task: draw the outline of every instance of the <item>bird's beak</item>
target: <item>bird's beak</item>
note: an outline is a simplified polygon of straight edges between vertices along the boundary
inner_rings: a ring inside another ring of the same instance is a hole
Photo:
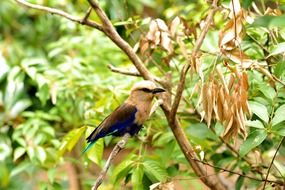
[[[157,88],[153,89],[152,93],[154,94],[158,93],[165,92],[165,89],[161,88]]]

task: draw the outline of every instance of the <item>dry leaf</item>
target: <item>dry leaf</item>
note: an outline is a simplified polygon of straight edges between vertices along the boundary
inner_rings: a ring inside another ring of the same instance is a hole
[[[230,3],[229,7],[231,11],[229,17],[232,18],[235,16],[233,15],[238,15],[241,11],[241,6],[239,0],[231,0]]]
[[[156,19],[155,21],[156,21],[158,27],[161,31],[168,32],[168,28],[164,21],[160,19]]]
[[[173,20],[170,26],[170,35],[173,37],[175,37],[176,32],[178,27],[181,23],[180,19],[177,15]]]
[[[236,63],[240,64],[242,69],[246,69],[252,67],[255,63],[255,62],[246,56],[242,51],[238,49],[233,49],[235,50],[229,51],[224,52],[225,57],[226,56],[232,61]]]
[[[173,52],[173,48],[172,45],[171,40],[168,33],[166,32],[162,32],[161,35],[161,46],[168,51],[169,55],[170,54]]]
[[[243,35],[242,30],[243,32],[243,25],[242,23],[243,19],[242,15],[241,15],[236,18],[234,18],[230,20],[219,34],[219,46],[222,50],[226,50],[226,51],[235,49],[235,48],[239,46],[242,40]]]
[[[212,95],[212,91],[213,83],[211,82],[210,81],[207,89],[206,99],[209,101],[207,101],[207,105],[206,120],[208,127],[210,127],[212,117],[213,107]]]
[[[145,53],[149,47],[149,41],[148,43],[147,39],[143,38],[140,40],[140,44],[139,47],[140,45],[140,50],[141,54],[145,54]]]
[[[141,51],[139,51],[143,54],[145,53],[147,49],[154,49],[160,46],[164,49],[168,51],[169,54],[172,54],[173,50],[173,48],[172,41],[170,37],[170,33],[167,26],[163,20],[159,19],[156,19],[151,21],[149,26],[149,30],[145,37],[141,37],[140,44]]]

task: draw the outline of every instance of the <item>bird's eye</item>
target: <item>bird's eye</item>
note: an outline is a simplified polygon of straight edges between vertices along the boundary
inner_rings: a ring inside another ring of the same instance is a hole
[[[147,93],[152,93],[152,90],[151,90],[147,88],[142,88],[141,90]]]

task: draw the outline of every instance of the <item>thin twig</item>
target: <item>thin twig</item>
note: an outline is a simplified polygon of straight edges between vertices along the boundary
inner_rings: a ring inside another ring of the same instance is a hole
[[[122,138],[115,146],[110,154],[106,163],[103,169],[100,173],[97,179],[92,188],[92,190],[97,190],[97,189],[101,184],[104,179],[109,168],[113,160],[118,153],[124,148],[126,143],[127,143],[128,139],[130,136],[129,132],[128,134],[127,132]]]
[[[251,39],[260,47],[267,53],[265,54],[269,54],[270,52],[261,44],[260,43],[260,42],[250,35],[248,33],[247,36]],[[270,72],[271,76],[270,78],[274,80],[274,81],[279,83],[284,86],[285,86],[285,83],[280,79],[272,73]],[[275,60],[276,63],[278,60],[275,56],[273,56],[271,57]],[[271,64],[272,62],[270,60],[266,59],[266,63],[268,61],[270,61],[270,65],[273,65]],[[270,71],[270,69],[268,70]]]
[[[131,76],[140,77],[144,77],[137,71],[130,71],[115,67],[113,65],[109,64],[108,67],[112,72],[121,74]],[[155,76],[153,76],[153,80],[162,85],[165,85],[165,82],[159,78]]]
[[[237,175],[253,180],[257,181],[261,181],[273,183],[281,185],[283,185],[283,182],[279,181],[275,181],[269,180],[266,178],[267,179],[262,179],[250,176],[237,172],[223,168],[216,166],[213,165],[207,162],[203,161],[194,158],[192,159],[203,164],[219,170],[227,172],[233,174]]]
[[[233,0],[231,0],[233,11],[233,15],[234,19],[233,17],[234,23],[234,40],[237,40],[237,29],[236,18],[236,14],[235,10],[236,12]]]
[[[81,22],[81,23],[85,23],[88,19],[91,13],[92,9],[92,7],[89,7],[86,13]]]
[[[140,73],[136,71],[131,71],[125,70],[118,68],[117,68],[110,64],[108,64],[108,68],[113,72],[125,75],[140,77],[141,77]]]
[[[67,19],[72,21],[83,25],[87,25],[91,27],[95,28],[101,31],[102,31],[102,26],[97,23],[88,19],[84,19],[86,16],[82,19],[82,18],[75,16],[72,15],[64,11],[58,9],[45,6],[34,4],[27,2],[24,0],[14,0],[21,5],[25,6],[26,7],[35,9],[47,12],[53,14],[61,16]]]
[[[177,87],[176,94],[170,113],[170,121],[174,122],[174,118],[177,112],[180,101],[184,90],[187,72],[188,72],[191,66],[192,65],[190,64],[195,65],[198,52],[199,51],[207,33],[209,29],[213,19],[213,17],[217,9],[217,6],[218,0],[213,0],[212,7],[210,10],[205,22],[204,28],[203,28],[199,37],[196,42],[192,52],[191,59],[191,63],[186,63],[188,64],[184,65],[180,76],[180,80],[178,85]]]
[[[285,140],[285,137],[283,137],[278,146],[275,152],[270,164],[268,169],[267,172],[264,183],[263,190],[265,189],[266,185],[270,170],[273,164],[277,154],[281,146]]]
[[[283,85],[284,87],[285,85],[285,83],[280,79],[273,74],[271,74],[273,79],[277,82]]]

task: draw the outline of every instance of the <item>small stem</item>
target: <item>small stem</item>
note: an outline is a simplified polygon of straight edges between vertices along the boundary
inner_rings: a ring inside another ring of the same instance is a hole
[[[267,172],[264,182],[263,190],[265,189],[266,185],[270,170],[273,164],[277,154],[281,146],[285,140],[285,137],[283,137],[277,148],[273,157],[270,164],[268,169]]]
[[[119,73],[125,75],[140,77],[141,77],[140,73],[136,71],[129,71],[114,67],[113,65],[109,64],[108,63],[108,67],[112,72]]]
[[[223,168],[216,166],[213,165],[204,161],[202,161],[198,159],[192,158],[194,160],[203,164],[219,170],[227,172],[233,174],[237,175],[253,180],[257,181],[261,181],[268,182],[276,184],[283,185],[283,183],[279,181],[275,181],[269,180],[266,178],[267,179],[262,179],[250,176],[237,172]]]
[[[92,9],[92,7],[89,7],[85,15],[82,20],[82,23],[85,23],[88,19],[91,13]]]
[[[88,18],[84,18],[87,16],[87,13],[83,19],[80,18],[72,15],[62,10],[49,7],[40,5],[34,4],[27,2],[24,0],[14,0],[21,5],[25,6],[26,7],[35,9],[47,12],[53,14],[61,16],[65,18],[74,22],[76,22],[83,25],[87,25],[91,27],[95,28],[101,31],[103,31],[103,30],[102,26],[95,22],[87,19]]]
[[[92,188],[92,190],[97,190],[97,188],[101,185],[112,162],[116,155],[124,148],[126,143],[127,143],[128,139],[130,136],[129,132],[128,134],[127,132],[123,137],[115,146],[109,156],[108,160],[107,160],[105,165],[103,169],[100,173],[97,179]]]

